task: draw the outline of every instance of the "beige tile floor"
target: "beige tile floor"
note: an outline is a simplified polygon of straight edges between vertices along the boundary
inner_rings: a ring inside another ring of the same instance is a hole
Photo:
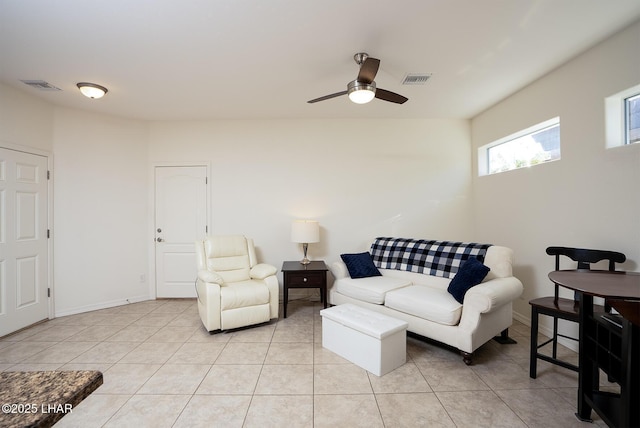
[[[320,303],[304,300],[290,302],[288,309],[289,317],[251,328],[211,335],[202,328],[194,300],[157,300],[59,318],[40,324],[0,340],[0,371],[97,369],[104,373],[104,384],[63,418],[55,427],[319,427],[557,427],[592,426],[578,421],[574,416],[577,390],[577,374],[540,361],[538,379],[528,378],[529,328],[515,320],[510,335],[519,342],[515,345],[500,345],[492,340],[477,351],[474,365],[466,366],[456,352],[408,337],[406,364],[384,376],[377,377],[321,347]],[[576,361],[576,354],[564,347],[561,353]],[[594,413],[596,427],[604,425]]]

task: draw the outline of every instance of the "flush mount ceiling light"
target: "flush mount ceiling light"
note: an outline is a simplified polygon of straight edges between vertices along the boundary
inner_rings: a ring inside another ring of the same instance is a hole
[[[376,89],[375,82],[366,83],[355,80],[348,83],[348,96],[351,101],[358,104],[364,104],[370,102],[375,96]]]
[[[103,87],[103,86],[92,83],[85,82],[76,83],[78,87],[82,94],[89,98],[94,99],[98,99],[104,96],[108,92],[107,88]]]

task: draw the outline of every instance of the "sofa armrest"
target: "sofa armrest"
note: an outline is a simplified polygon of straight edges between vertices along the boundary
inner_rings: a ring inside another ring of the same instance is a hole
[[[523,285],[516,277],[508,277],[506,278],[496,278],[482,283],[469,289],[464,297],[463,310],[471,309],[481,313],[486,313],[491,311],[515,300],[523,293]]]
[[[215,283],[220,285],[224,285],[224,281],[222,277],[218,274],[214,272],[206,270],[199,270],[198,273],[198,279],[199,279],[206,283]]]
[[[277,273],[277,267],[264,263],[260,263],[253,266],[250,270],[250,277],[253,279],[264,279]]]
[[[341,278],[349,277],[350,276],[345,263],[342,261],[336,261],[329,266],[329,268],[335,280],[337,280]]]

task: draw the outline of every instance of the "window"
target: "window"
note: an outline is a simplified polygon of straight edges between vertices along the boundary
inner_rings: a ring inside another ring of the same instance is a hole
[[[626,139],[625,144],[630,144],[640,142],[640,93],[625,99],[625,111],[626,127],[625,125]]]
[[[608,148],[628,145],[636,143],[640,143],[640,85],[638,85],[611,96],[605,99],[606,131],[606,145]]]
[[[498,173],[560,159],[560,129],[559,116],[486,145],[478,149],[479,169],[479,175],[485,175]]]

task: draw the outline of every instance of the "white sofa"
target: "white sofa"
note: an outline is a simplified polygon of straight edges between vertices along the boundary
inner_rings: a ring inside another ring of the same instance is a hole
[[[461,351],[465,364],[471,364],[473,352],[482,345],[501,333],[503,339],[507,339],[507,329],[512,323],[512,302],[523,293],[523,284],[512,275],[512,250],[506,247],[481,244],[394,238],[375,238],[370,251],[374,264],[382,275],[355,279],[351,278],[344,261],[336,261],[329,267],[335,279],[329,291],[329,302],[333,305],[351,303],[409,322],[408,331],[453,347]],[[473,255],[491,269],[482,282],[466,291],[462,305],[446,290],[461,264]]]

